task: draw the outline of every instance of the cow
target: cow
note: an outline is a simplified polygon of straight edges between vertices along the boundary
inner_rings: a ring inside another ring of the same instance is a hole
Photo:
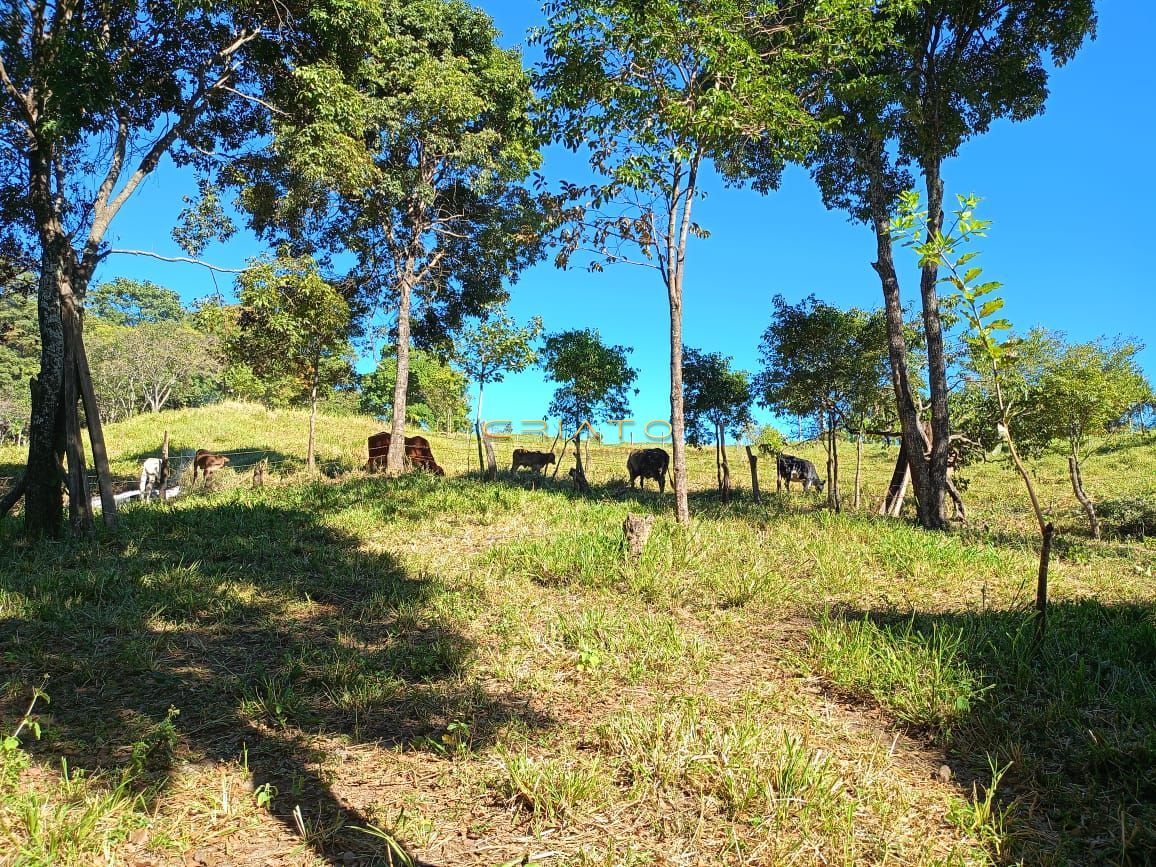
[[[160,489],[167,480],[168,472],[168,464],[167,460],[155,457],[146,459],[143,463],[139,483],[139,499],[146,500],[155,494],[159,494]]]
[[[760,456],[767,457],[769,458],[775,454],[775,447],[769,443],[759,443],[758,448]]]
[[[229,457],[214,454],[204,449],[198,449],[195,453],[193,461],[193,480],[195,484],[198,469],[202,472],[203,477],[206,483],[214,472],[229,463]]]
[[[436,475],[444,476],[445,472],[436,462],[428,440],[420,435],[405,437],[404,450],[405,456],[412,466],[428,470]],[[368,464],[369,469],[380,469],[386,466],[388,453],[392,437],[390,432],[381,432],[368,438],[369,459]]]
[[[636,478],[640,480],[640,486],[644,489],[646,479],[653,479],[659,483],[660,492],[664,492],[669,463],[669,454],[662,448],[634,449],[628,457],[627,468],[630,478],[630,484],[633,489]]]
[[[785,481],[788,492],[792,481],[802,481],[804,491],[808,491],[814,486],[820,494],[822,492],[825,482],[819,477],[814,464],[810,461],[786,454],[779,454],[777,461],[777,480],[780,484]]]
[[[544,472],[545,466],[556,463],[556,458],[553,453],[516,448],[513,453],[511,472],[515,471],[524,466],[540,474]]]

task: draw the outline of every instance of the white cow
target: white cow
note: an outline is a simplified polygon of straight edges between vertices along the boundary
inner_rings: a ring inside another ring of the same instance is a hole
[[[148,499],[151,494],[157,494],[167,477],[167,464],[160,458],[148,458],[143,462],[139,485],[139,495],[142,500]]]

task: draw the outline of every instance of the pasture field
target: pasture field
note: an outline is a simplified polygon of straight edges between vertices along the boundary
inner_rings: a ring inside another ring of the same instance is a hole
[[[362,473],[366,437],[382,425],[364,417],[324,418],[318,428],[323,478],[304,477],[305,414],[233,404],[136,418],[108,430],[114,472],[126,486],[169,429],[174,457],[203,446],[235,455],[210,486],[167,503],[126,505],[118,532],[83,541],[26,545],[10,517],[0,531],[0,865],[522,865],[1143,864],[1156,859],[1156,543],[1130,538],[1088,539],[1058,456],[1040,461],[1037,480],[1058,524],[1049,632],[1036,648],[1030,615],[1037,556],[1033,524],[1019,480],[1001,464],[968,469],[970,525],[942,535],[872,516],[896,453],[873,444],[865,452],[863,512],[826,513],[815,495],[778,495],[764,459],[761,506],[751,503],[745,455],[730,454],[738,495],[729,507],[717,502],[713,449],[692,452],[692,527],[674,525],[669,495],[625,485],[625,446],[592,447],[589,497],[574,494],[562,468],[556,481],[506,472],[513,443],[498,444],[500,479],[488,485],[465,473],[477,461],[466,438],[429,436],[447,478],[418,473],[394,480]],[[1093,498],[1156,496],[1156,439],[1133,435],[1115,441],[1084,470]],[[621,551],[621,522],[630,511],[659,515],[642,559],[630,563]],[[246,468],[267,455],[273,483],[251,489]],[[0,475],[13,475],[22,453],[0,449]],[[843,450],[844,492],[854,474],[854,444]],[[821,466],[820,448],[797,450]]]

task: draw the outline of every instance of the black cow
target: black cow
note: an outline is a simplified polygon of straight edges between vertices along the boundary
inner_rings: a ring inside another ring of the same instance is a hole
[[[632,489],[636,479],[640,479],[640,485],[644,488],[645,479],[649,478],[657,481],[661,492],[665,492],[665,485],[669,464],[669,454],[661,448],[651,448],[634,450],[630,453],[627,463],[627,469],[630,476],[630,482]]]
[[[546,465],[556,463],[555,455],[551,452],[536,451],[517,448],[513,453],[511,471],[515,471],[524,466],[540,474],[544,471]]]
[[[777,480],[780,484],[785,481],[788,492],[792,481],[802,481],[804,491],[809,491],[812,486],[822,493],[825,482],[819,477],[814,464],[810,461],[786,454],[779,454],[777,461]]]

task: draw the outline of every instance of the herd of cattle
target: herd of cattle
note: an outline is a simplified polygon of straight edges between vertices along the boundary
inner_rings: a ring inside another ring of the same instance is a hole
[[[646,479],[654,480],[663,494],[670,474],[670,455],[662,448],[633,449],[628,455],[626,465],[631,487],[637,482],[644,489]],[[792,481],[801,482],[805,492],[815,487],[821,494],[824,484],[812,462],[790,455],[779,453],[777,457],[777,484],[786,484],[788,492]],[[405,436],[404,456],[411,466],[444,476],[444,469],[436,462],[429,442],[423,435]],[[143,500],[151,493],[158,493],[167,479],[168,471],[167,462],[157,457],[144,460],[139,485],[140,495]],[[542,475],[546,467],[556,463],[556,457],[552,451],[547,452],[516,448],[512,454],[511,473],[524,467]],[[229,458],[198,448],[193,459],[193,483],[199,471],[206,483],[214,472],[229,463]],[[381,432],[368,438],[368,470],[385,468],[391,440],[391,432]]]

